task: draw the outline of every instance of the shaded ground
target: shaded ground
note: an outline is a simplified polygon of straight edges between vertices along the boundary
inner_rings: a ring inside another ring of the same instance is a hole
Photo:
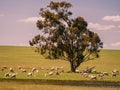
[[[113,82],[107,81],[93,81],[95,80],[91,81],[93,80],[89,81],[84,81],[86,80],[81,81],[69,80],[44,80],[40,79],[42,80],[36,79],[0,79],[0,83],[1,82],[5,83],[3,82],[13,83],[28,84],[44,85],[55,85],[70,86],[87,86],[98,87],[96,86],[103,87],[119,87],[120,89],[120,84],[119,80],[118,82],[115,82],[111,81]]]

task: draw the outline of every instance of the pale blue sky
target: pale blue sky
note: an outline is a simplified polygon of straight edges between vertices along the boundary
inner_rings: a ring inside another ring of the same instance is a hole
[[[39,31],[37,27],[36,26],[35,22],[38,18],[39,16],[39,12],[40,8],[44,7],[49,4],[49,3],[51,0],[0,0],[0,45],[28,45],[28,41],[32,39],[32,37],[39,33]],[[73,7],[71,8],[74,17],[81,16],[83,16],[88,23],[89,24],[88,28],[92,31],[97,32],[100,36],[102,40],[104,43],[104,48],[109,49],[120,49],[120,0],[67,0],[73,4]],[[63,1],[61,0],[52,0],[54,1]]]

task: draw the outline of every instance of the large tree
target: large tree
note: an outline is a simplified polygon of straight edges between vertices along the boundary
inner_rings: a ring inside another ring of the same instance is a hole
[[[103,44],[100,39],[97,33],[95,33],[87,29],[87,24],[88,25],[84,18],[80,16],[75,18],[72,17],[72,12],[68,9],[73,6],[72,5],[71,3],[65,1],[59,2],[55,2],[51,1],[49,5],[44,8],[41,8],[40,11],[40,17],[42,17],[42,19],[38,20],[36,24],[39,29],[42,33],[42,35],[40,34],[36,36],[30,41],[29,42],[31,46],[35,46],[38,48],[35,50],[48,58],[53,59],[57,59],[57,58],[69,61],[70,63],[71,68],[71,72],[75,72],[76,68],[80,66],[80,64],[89,60],[92,60],[99,57],[99,53],[101,47],[102,49]]]

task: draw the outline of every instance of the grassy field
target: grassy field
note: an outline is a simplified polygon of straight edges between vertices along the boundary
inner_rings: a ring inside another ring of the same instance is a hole
[[[34,52],[34,48],[32,47],[26,47],[8,46],[0,46],[0,68],[4,66],[11,67],[15,70],[18,74],[16,78],[19,79],[36,79],[55,80],[74,80],[78,81],[83,80],[90,81],[90,78],[86,78],[77,73],[68,73],[66,72],[70,69],[69,62],[62,60],[49,60],[44,58],[44,57],[39,54]],[[81,64],[81,65],[78,69],[81,71],[85,69],[87,67],[91,67],[95,66],[95,70],[99,71],[100,72],[108,72],[110,75],[112,70],[116,69],[120,71],[120,50],[102,50],[100,54],[100,58],[95,60],[86,62]],[[40,85],[30,84],[33,86],[29,87],[29,84],[22,84],[20,83],[16,84],[13,82],[10,83],[6,82],[0,82],[0,90],[33,90],[43,88],[43,90],[46,88],[45,90],[65,90],[65,88],[69,89],[70,90],[91,90],[100,90],[101,88],[94,87],[90,87],[80,86],[79,87],[75,86],[71,86],[55,85]],[[47,69],[45,68],[50,68],[54,66],[55,67],[59,67],[63,66],[65,71],[64,73],[62,73],[58,76],[54,75],[49,77],[45,77],[44,75],[46,71],[47,70],[40,70],[41,67]],[[18,71],[18,66],[21,66],[27,70],[27,72],[30,72],[33,67],[37,68],[39,71],[39,73],[33,75],[33,77],[29,78],[27,77],[26,73],[22,73],[19,69]],[[109,76],[106,76],[102,81],[119,82],[120,82],[120,76],[119,74],[116,78],[112,78],[109,74]],[[8,69],[3,71],[0,70],[0,78],[7,78],[3,75],[7,72],[8,72]],[[118,88],[115,88],[103,87],[103,90],[118,90]],[[12,87],[8,87],[7,89],[6,85]],[[18,86],[20,87],[15,87]],[[100,81],[102,80],[98,80]]]
[[[18,68],[18,66],[22,66],[26,68],[33,67],[39,68],[40,67],[46,67],[46,68],[54,66],[62,66],[66,69],[64,70],[68,70],[70,69],[69,66],[69,62],[62,60],[52,60],[44,59],[44,57],[43,57],[39,54],[34,52],[34,48],[30,47],[25,47],[9,46],[0,46],[0,67],[2,66],[6,66],[16,68]],[[100,53],[100,58],[96,59],[95,60],[86,62],[81,64],[81,66],[77,69],[81,69],[81,70],[87,67],[87,66],[90,67],[94,66],[96,67],[95,69],[97,70],[110,72],[111,71],[114,69],[116,69],[120,70],[120,50],[102,50]]]

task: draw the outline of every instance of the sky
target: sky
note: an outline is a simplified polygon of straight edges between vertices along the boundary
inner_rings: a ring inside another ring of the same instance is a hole
[[[36,35],[40,34],[40,32],[36,26],[36,21],[40,18],[39,11],[40,13],[40,8],[46,7],[50,2],[51,0],[4,0],[0,0],[0,45],[20,46],[28,46],[29,44],[29,40],[30,40]],[[104,44],[104,49],[116,49],[120,50],[120,0],[66,0],[69,2],[74,6],[70,9],[73,13],[73,17],[75,17],[82,16],[88,23],[88,30],[89,28],[92,32],[93,31],[99,35]],[[53,1],[64,1],[62,0],[52,0]]]

